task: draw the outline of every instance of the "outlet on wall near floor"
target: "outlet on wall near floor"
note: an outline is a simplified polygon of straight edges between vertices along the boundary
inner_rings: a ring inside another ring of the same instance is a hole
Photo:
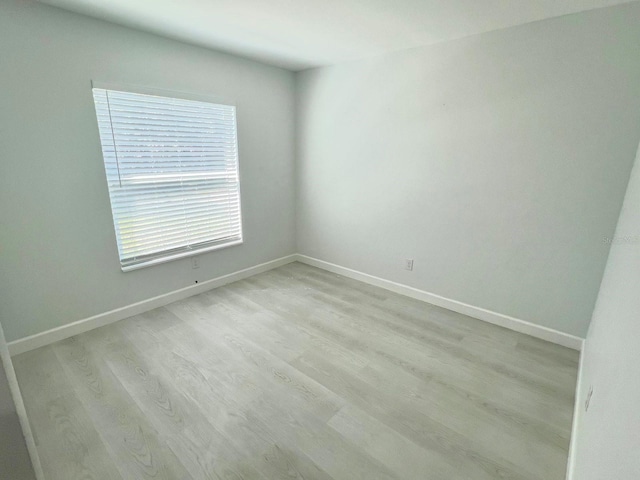
[[[199,264],[198,257],[191,257],[191,260],[192,268],[195,269],[199,268]]]
[[[414,259],[406,259],[405,262],[405,269],[411,271],[413,270]]]

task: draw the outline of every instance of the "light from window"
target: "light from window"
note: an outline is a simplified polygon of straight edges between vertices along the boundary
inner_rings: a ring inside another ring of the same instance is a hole
[[[124,271],[241,243],[242,238],[235,106],[96,88],[93,92],[121,267]]]

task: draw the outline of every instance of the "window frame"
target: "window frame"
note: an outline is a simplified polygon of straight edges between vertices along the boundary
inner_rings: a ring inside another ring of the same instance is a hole
[[[122,271],[127,272],[198,255],[209,252],[223,249],[244,244],[244,217],[242,213],[242,201],[239,140],[238,129],[237,103],[229,98],[204,94],[124,84],[101,82],[92,80],[90,92],[93,105],[98,137],[100,136],[96,107],[93,95],[93,88],[100,89],[118,91],[129,93],[195,101],[235,107],[236,167],[238,197],[239,239],[228,241],[223,240],[218,243],[214,240],[201,248],[179,247],[188,249],[174,252],[177,248],[168,249],[142,261],[125,265],[120,257],[120,249],[117,247],[118,262]],[[114,244],[119,245],[118,236],[111,197],[110,187],[101,139],[97,138],[100,146],[100,156],[105,175],[105,181],[109,198],[111,216],[114,235]]]

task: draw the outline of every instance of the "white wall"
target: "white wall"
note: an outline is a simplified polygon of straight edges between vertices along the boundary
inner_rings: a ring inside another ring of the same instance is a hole
[[[289,254],[294,253],[294,75],[288,71],[128,29],[67,12],[29,0],[2,0],[0,7],[0,310],[8,341],[13,340],[158,295]],[[92,80],[206,94],[234,99],[237,103],[240,166],[245,244],[200,256],[201,268],[192,270],[189,258],[127,273],[120,271],[90,84]]]
[[[300,253],[408,285],[449,298],[585,337],[609,249],[602,237],[612,236],[640,134],[640,3],[636,3],[564,17],[347,64],[301,72],[298,77],[297,243]],[[403,271],[404,258],[415,258],[414,272]]]
[[[640,343],[640,154],[639,150],[620,216],[585,346],[579,398],[579,404],[576,433],[574,438],[573,473],[570,480],[635,480],[640,479]],[[594,390],[585,414],[584,406],[590,385]]]

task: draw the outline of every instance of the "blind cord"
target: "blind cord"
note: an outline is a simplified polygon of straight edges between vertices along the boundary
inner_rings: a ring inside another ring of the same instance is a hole
[[[110,103],[109,100],[109,91],[107,90],[105,91],[107,103],[107,107],[109,115],[110,130],[114,147],[114,152],[116,161],[116,165],[118,173],[119,185],[122,189],[122,185],[119,164],[118,151],[115,139],[114,129],[112,120]]]

